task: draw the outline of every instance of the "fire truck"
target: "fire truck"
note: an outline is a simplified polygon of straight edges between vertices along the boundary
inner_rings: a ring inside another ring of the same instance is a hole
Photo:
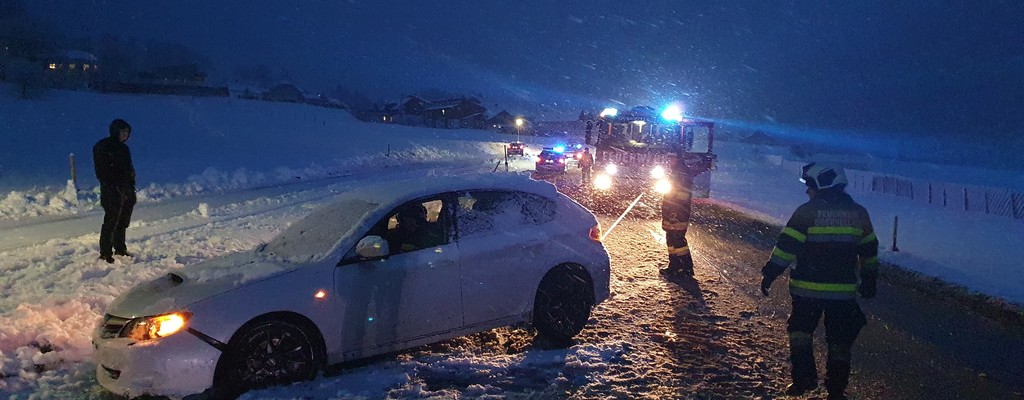
[[[709,197],[711,186],[711,171],[716,170],[717,156],[713,151],[714,139],[714,123],[710,121],[684,118],[681,113],[670,107],[660,114],[651,107],[639,106],[627,111],[621,111],[610,108],[601,112],[594,127],[596,137],[594,175],[591,184],[598,193],[634,192],[642,190],[664,194],[671,190],[669,175],[673,159],[685,167],[689,174],[693,175],[693,197]]]

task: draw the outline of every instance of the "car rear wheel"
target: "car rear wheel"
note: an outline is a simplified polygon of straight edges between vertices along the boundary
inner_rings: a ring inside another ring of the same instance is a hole
[[[290,321],[268,320],[250,324],[232,338],[218,371],[217,385],[221,394],[228,398],[233,398],[248,390],[314,379],[323,363],[322,353],[315,344],[314,336],[301,326]]]
[[[533,324],[541,337],[560,345],[570,344],[571,339],[581,331],[589,318],[594,301],[592,286],[582,270],[578,267],[574,268],[563,266],[559,266],[549,271],[540,284],[535,299],[533,315]]]

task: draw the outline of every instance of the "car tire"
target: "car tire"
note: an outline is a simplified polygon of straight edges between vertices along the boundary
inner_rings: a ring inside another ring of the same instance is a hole
[[[567,345],[582,330],[589,318],[594,302],[593,288],[585,272],[579,266],[559,266],[548,272],[542,280],[538,288],[535,299],[532,322],[540,337],[548,340],[557,345]]]
[[[314,379],[324,364],[324,356],[316,336],[300,324],[284,320],[264,320],[248,323],[233,336],[225,353],[218,364],[215,380],[215,398],[234,398],[249,390]]]

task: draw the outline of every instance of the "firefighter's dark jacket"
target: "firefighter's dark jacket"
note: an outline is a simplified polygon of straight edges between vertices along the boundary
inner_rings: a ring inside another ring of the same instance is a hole
[[[102,186],[121,188],[135,188],[135,172],[128,146],[119,139],[120,132],[111,132],[110,136],[99,141],[93,146],[93,157],[96,176]]]
[[[860,265],[860,280],[873,285],[878,273],[878,243],[867,210],[840,189],[821,190],[816,197],[799,207],[794,213],[779,237],[771,258],[761,271],[764,275],[773,280],[795,261],[790,277],[790,294],[806,297],[829,299],[855,299],[858,281],[857,269]]]

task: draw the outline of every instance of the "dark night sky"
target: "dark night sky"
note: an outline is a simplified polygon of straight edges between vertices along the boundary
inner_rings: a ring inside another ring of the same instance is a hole
[[[754,127],[770,126],[894,135],[974,136],[979,128],[1015,138],[1022,136],[1024,89],[1024,1],[854,1],[850,2],[737,0],[723,1],[652,0],[640,2],[604,1],[425,1],[407,0],[291,1],[188,0],[172,2],[32,0],[28,6],[48,22],[63,27],[70,36],[96,36],[109,33],[140,40],[155,39],[189,45],[210,57],[214,72],[227,77],[239,64],[262,64],[285,67],[307,91],[340,84],[364,90],[376,98],[393,98],[432,86],[458,93],[482,94],[487,103],[498,103],[514,112],[536,112],[537,104],[572,117],[583,107],[655,105],[682,98],[692,115],[735,121]]]

